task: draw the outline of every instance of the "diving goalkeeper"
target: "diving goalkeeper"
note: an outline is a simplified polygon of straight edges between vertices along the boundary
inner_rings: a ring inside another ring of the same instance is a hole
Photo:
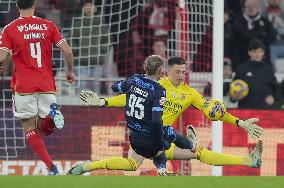
[[[164,105],[164,112],[162,117],[164,126],[171,126],[183,111],[189,107],[192,106],[205,113],[206,113],[205,106],[206,101],[197,90],[184,83],[186,68],[185,60],[180,57],[172,57],[168,59],[167,77],[159,79],[159,83],[166,89],[166,101]],[[252,152],[247,156],[237,156],[213,152],[201,146],[196,147],[196,141],[194,129],[191,127],[187,127],[187,135],[188,139],[180,134],[176,133],[176,140],[166,152],[166,156],[168,160],[183,160],[196,159],[211,165],[244,165],[254,167],[260,167],[261,165],[262,142],[258,141],[256,146]],[[122,157],[114,157],[105,160],[90,162],[86,162],[80,165],[84,172],[99,169],[133,170],[135,170],[140,166],[141,162],[137,161],[134,169],[132,165],[125,162]],[[81,95],[81,99],[86,105],[97,106],[117,106],[124,107],[126,103],[125,95],[121,95],[109,98],[99,98],[94,92],[90,91],[82,90],[80,94]],[[242,120],[234,116],[227,112],[225,112],[224,116],[220,117],[220,120],[233,125],[244,129],[254,138],[259,138],[263,133],[263,129],[255,124],[253,124],[259,120],[257,118],[253,118],[245,120]],[[208,117],[208,113],[204,115]]]

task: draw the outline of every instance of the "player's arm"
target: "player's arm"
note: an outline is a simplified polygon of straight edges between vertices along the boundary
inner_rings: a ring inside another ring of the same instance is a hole
[[[66,76],[67,80],[69,83],[73,83],[75,80],[75,78],[73,72],[73,53],[70,47],[67,43],[68,42],[64,41],[62,42],[58,45],[58,46],[63,53],[67,66],[66,72]]]
[[[9,35],[8,36],[8,32],[6,27],[0,35],[0,63],[3,63],[6,59],[8,55],[11,51],[13,44],[13,43]]]
[[[81,102],[85,105],[92,106],[96,106],[100,107],[104,106],[113,107],[124,107],[126,104],[126,96],[127,95],[123,94],[117,96],[106,98],[102,98],[98,96],[95,92],[88,90],[81,90],[80,95]]]
[[[220,120],[229,124],[238,126],[244,129],[254,138],[259,138],[263,133],[263,128],[262,128],[255,124],[255,123],[259,121],[259,119],[257,118],[252,118],[244,120],[234,116],[228,112],[224,109],[225,113],[224,116],[221,117],[217,120]],[[193,89],[192,95],[194,98],[193,106],[197,107],[196,108],[204,113],[206,117],[210,117],[205,113],[208,113],[207,109],[206,111],[205,108],[206,101],[204,98],[198,91],[194,90]],[[208,118],[208,119],[212,120],[209,118]]]
[[[163,106],[165,102],[166,92],[164,89],[160,91],[158,91],[156,92],[154,98],[153,97],[152,115],[152,123],[157,129],[157,140],[161,141],[160,142],[161,149],[167,149],[171,146],[170,145],[167,141],[164,140],[164,131],[162,118],[163,110]]]
[[[8,55],[9,52],[0,48],[0,63],[3,63],[6,59]]]
[[[125,93],[126,91],[127,80],[125,81],[120,81],[112,85],[111,88],[113,91],[114,92],[116,92]]]
[[[70,47],[62,35],[59,31],[56,25],[52,22],[49,22],[50,25],[52,33],[52,42],[63,52],[65,60],[67,65],[66,74],[67,81],[70,83],[74,83],[75,79],[75,77],[73,71],[73,53]]]

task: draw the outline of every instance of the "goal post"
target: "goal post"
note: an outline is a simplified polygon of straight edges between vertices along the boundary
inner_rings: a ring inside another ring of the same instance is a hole
[[[223,19],[224,21],[224,1],[222,0],[213,0],[213,66],[212,70],[213,72],[212,77],[213,75],[212,90],[212,97],[223,101],[223,54],[224,24]],[[221,121],[215,121],[213,122],[212,123],[212,147],[213,151],[220,152],[222,152],[223,142],[223,126],[222,128],[223,122]],[[222,167],[220,166],[213,166],[212,173],[212,175],[217,176],[221,176],[222,174]]]

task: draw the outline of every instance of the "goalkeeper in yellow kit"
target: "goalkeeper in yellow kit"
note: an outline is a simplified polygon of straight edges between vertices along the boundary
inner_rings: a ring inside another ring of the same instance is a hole
[[[192,106],[205,113],[205,105],[206,101],[198,91],[184,83],[186,68],[185,60],[180,57],[172,57],[168,59],[167,77],[162,78],[158,81],[166,90],[166,101],[164,105],[164,110],[162,118],[164,126],[171,126],[183,111],[189,107]],[[256,146],[252,152],[247,156],[237,156],[214,152],[200,146],[196,147],[196,139],[194,129],[190,126],[187,127],[187,138],[176,132],[176,139],[174,143],[166,152],[166,156],[168,160],[183,160],[196,159],[211,165],[244,165],[254,167],[260,167],[261,165],[262,142],[258,141]],[[142,162],[138,156],[133,156],[130,148],[128,158],[116,157],[98,161],[90,162],[86,162],[78,165],[72,169],[72,174],[80,174],[94,170],[100,169],[121,170],[136,171]],[[82,90],[80,94],[81,99],[86,105],[95,106],[107,106],[124,107],[126,99],[124,95],[107,98],[99,98],[96,93],[88,90]],[[243,128],[254,138],[259,138],[263,133],[263,129],[255,124],[253,124],[259,120],[256,118],[242,120],[234,116],[227,112],[219,119],[225,122]],[[204,115],[208,117],[208,113]]]

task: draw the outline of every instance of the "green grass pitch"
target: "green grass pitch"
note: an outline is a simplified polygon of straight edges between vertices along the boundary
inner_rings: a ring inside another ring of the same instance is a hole
[[[119,188],[117,187],[127,188],[178,188],[182,187],[187,188],[200,188],[198,187],[207,188],[247,188],[245,187],[254,188],[284,188],[284,177],[202,177],[180,176],[159,177],[141,176],[137,177],[117,176],[58,176],[54,177],[48,176],[0,176],[0,188],[70,188],[109,188]]]

